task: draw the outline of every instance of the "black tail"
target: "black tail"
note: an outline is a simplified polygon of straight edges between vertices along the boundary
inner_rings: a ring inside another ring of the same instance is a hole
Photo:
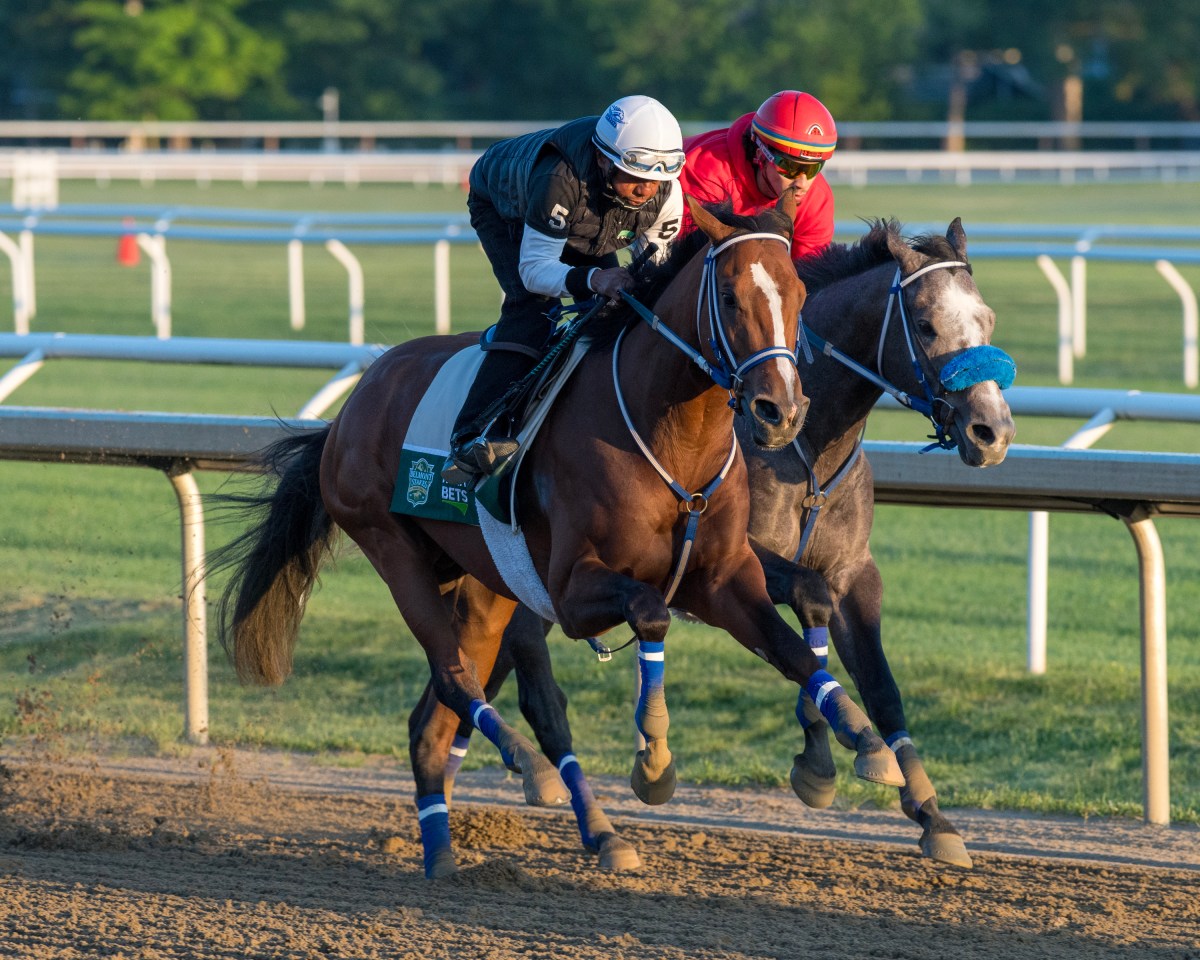
[[[232,659],[240,680],[272,685],[280,684],[291,672],[293,649],[307,600],[317,580],[320,564],[331,548],[337,529],[324,508],[319,485],[319,468],[329,429],[286,437],[267,448],[259,459],[268,476],[259,493],[218,495],[219,509],[226,515],[255,520],[250,528],[209,557],[210,571],[233,570],[219,603],[218,614],[220,642]]]

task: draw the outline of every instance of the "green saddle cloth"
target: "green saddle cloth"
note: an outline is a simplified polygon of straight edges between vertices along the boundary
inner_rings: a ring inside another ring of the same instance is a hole
[[[493,474],[473,483],[449,484],[442,479],[441,472],[449,457],[449,441],[455,419],[485,355],[477,346],[466,347],[451,357],[437,374],[419,403],[404,440],[390,510],[399,514],[478,525],[478,505],[502,523],[513,524],[513,488],[521,461],[559,392],[587,350],[584,344],[576,343],[570,355],[536,407],[530,411],[518,436],[520,447],[512,459]]]

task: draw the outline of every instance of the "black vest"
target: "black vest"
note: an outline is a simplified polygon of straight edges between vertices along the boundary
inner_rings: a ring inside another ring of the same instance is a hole
[[[567,247],[585,257],[602,257],[628,245],[655,222],[675,183],[663,181],[657,195],[636,210],[627,209],[614,200],[597,163],[591,138],[598,118],[585,117],[560,126],[495,143],[480,157],[469,174],[471,191],[488,199],[505,220],[528,223],[543,232],[551,233],[543,221],[550,211],[530,211],[531,183],[554,171],[548,203],[566,209]]]

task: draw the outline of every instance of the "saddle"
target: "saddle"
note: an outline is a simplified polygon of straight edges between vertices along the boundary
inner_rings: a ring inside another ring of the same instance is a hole
[[[587,349],[579,341],[584,323],[592,314],[592,310],[557,328],[535,367],[488,408],[485,418],[490,430],[501,428],[520,443],[515,453],[497,466],[491,475],[461,484],[447,483],[440,474],[449,456],[449,440],[453,423],[488,349],[502,349],[506,346],[494,341],[494,327],[482,334],[480,346],[466,348],[450,358],[435,377],[417,407],[404,440],[390,510],[395,513],[479,525],[477,501],[484,501],[488,513],[501,523],[513,523],[513,484],[521,461],[558,394]],[[593,304],[563,308],[578,313]]]

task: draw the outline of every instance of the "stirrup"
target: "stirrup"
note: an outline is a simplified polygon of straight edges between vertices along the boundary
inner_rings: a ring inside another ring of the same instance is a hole
[[[512,457],[520,447],[516,438],[499,436],[492,438],[480,436],[464,442],[460,445],[453,445],[448,459],[442,471],[442,479],[451,484],[463,484],[492,473],[503,463]]]

